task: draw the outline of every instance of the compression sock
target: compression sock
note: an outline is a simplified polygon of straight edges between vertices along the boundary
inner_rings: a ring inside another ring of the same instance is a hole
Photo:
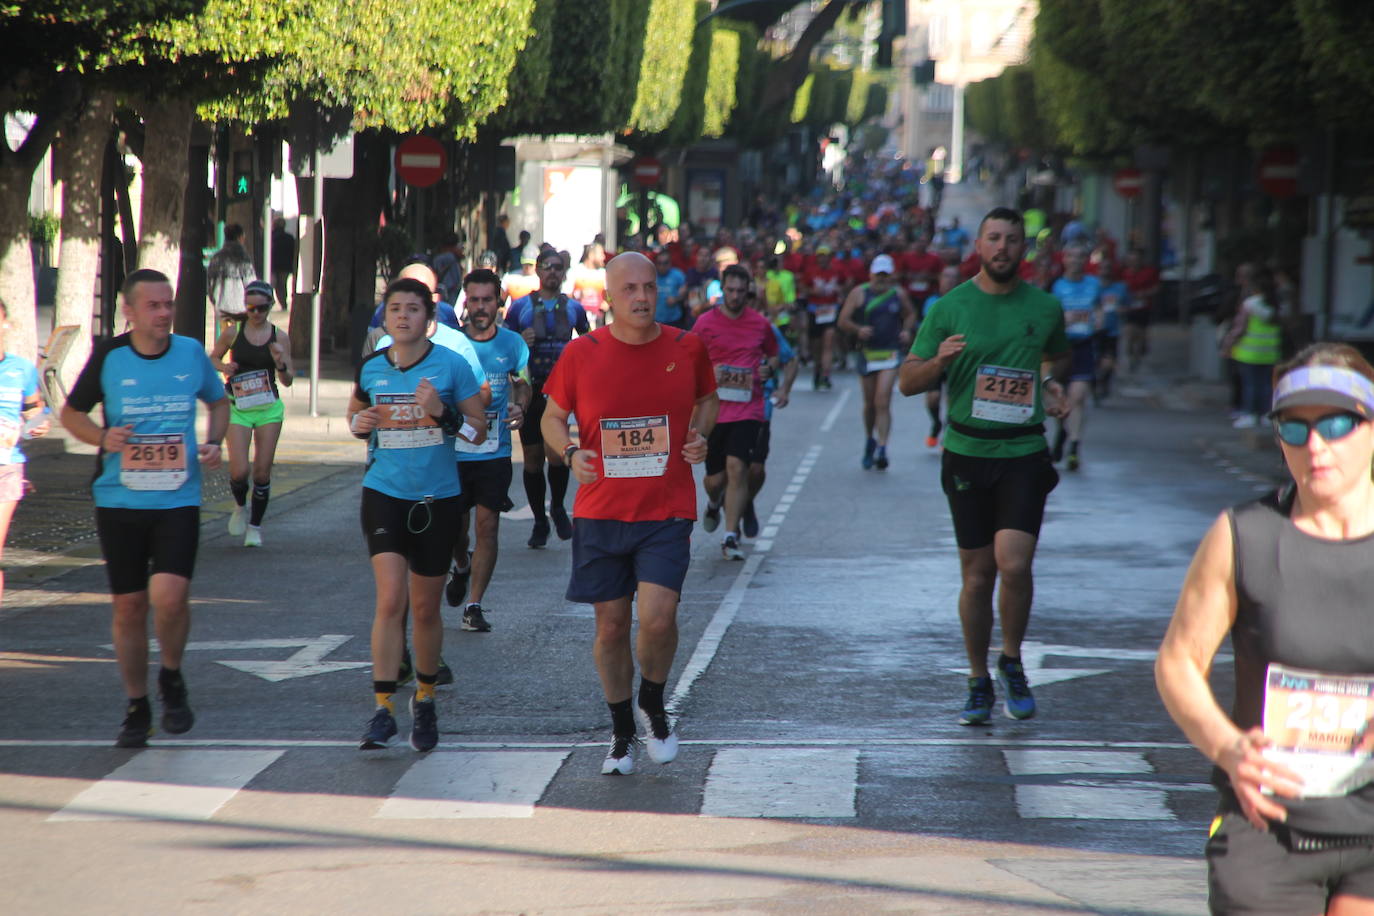
[[[435,697],[435,689],[437,682],[437,673],[427,675],[417,671],[416,675],[417,683],[415,697],[415,702],[433,701]]]
[[[231,491],[236,504],[240,507],[244,507],[246,502],[249,488],[247,479],[235,479],[231,477],[229,482]]]
[[[551,505],[559,509],[563,509],[570,479],[570,468],[565,465],[556,465],[550,464],[548,468],[548,475]]]
[[[397,689],[397,683],[394,679],[390,681],[373,681],[376,704],[378,708],[384,708],[389,712],[394,714],[394,695]]]
[[[270,498],[270,481],[262,484],[254,484],[252,490],[252,501],[249,524],[255,527],[260,526]]]
[[[636,728],[631,707],[631,701],[628,699],[623,701],[607,704],[610,710],[613,724],[613,733],[618,736],[632,736],[636,734]]]
[[[524,471],[522,476],[529,506],[536,521],[543,521],[547,518],[545,506],[546,486],[542,470]]]
[[[665,710],[664,705],[664,694],[666,682],[654,682],[642,677],[638,697],[638,704],[641,709],[650,714],[663,714]]]

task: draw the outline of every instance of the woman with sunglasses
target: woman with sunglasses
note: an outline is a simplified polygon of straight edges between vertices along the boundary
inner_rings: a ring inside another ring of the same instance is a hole
[[[1314,344],[1276,369],[1270,417],[1293,483],[1264,498],[1223,512],[1205,536],[1190,567],[1156,664],[1156,682],[1167,709],[1193,744],[1216,764],[1213,780],[1222,797],[1206,848],[1212,913],[1374,915],[1374,770],[1368,750],[1374,718],[1374,486],[1374,367],[1347,344]],[[1219,705],[1207,681],[1212,660],[1229,632],[1234,653],[1235,699],[1229,716]]]
[[[262,547],[261,524],[269,501],[271,471],[284,417],[284,406],[279,396],[278,383],[290,387],[293,377],[288,334],[274,326],[267,317],[275,297],[271,285],[256,279],[246,286],[244,296],[245,311],[241,321],[225,329],[216,341],[210,356],[212,365],[226,376],[226,387],[231,399],[231,416],[225,443],[228,447],[230,487],[237,505],[227,522],[230,535],[244,538],[244,547]],[[252,463],[252,507],[245,520],[245,506],[248,497],[249,447],[255,440],[256,448]]]

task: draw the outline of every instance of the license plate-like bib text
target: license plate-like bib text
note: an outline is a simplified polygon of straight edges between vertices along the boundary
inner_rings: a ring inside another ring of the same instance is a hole
[[[1035,373],[1029,370],[985,365],[978,367],[972,405],[972,416],[979,419],[1010,424],[1028,424],[1034,414],[1035,398]]]
[[[122,485],[133,490],[171,491],[180,488],[188,479],[187,453],[184,436],[180,434],[147,434],[130,436],[120,457],[120,480]]]
[[[601,445],[604,477],[609,478],[655,477],[665,475],[669,453],[669,423],[666,415],[648,417],[605,419],[601,420]]]
[[[377,448],[388,449],[429,447],[443,444],[443,434],[436,421],[416,402],[413,394],[381,394],[375,396],[375,404],[383,409],[383,417],[377,429]]]

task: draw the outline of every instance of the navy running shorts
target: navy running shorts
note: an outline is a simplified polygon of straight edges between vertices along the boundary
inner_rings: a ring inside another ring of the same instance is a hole
[[[664,521],[621,522],[613,520],[574,518],[574,532],[572,542],[572,571],[566,595],[567,600],[582,603],[596,603],[612,601],[633,595],[639,583],[648,582],[680,593],[690,564],[690,537],[694,523],[687,519],[671,519]]]

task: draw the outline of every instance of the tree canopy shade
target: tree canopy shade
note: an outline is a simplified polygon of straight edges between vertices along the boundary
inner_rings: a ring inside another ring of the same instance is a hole
[[[1314,90],[1325,114],[1344,126],[1357,128],[1367,133],[1371,131],[1367,104],[1352,104],[1351,98],[1374,99],[1374,60],[1369,51],[1374,45],[1374,21],[1367,4],[1348,0],[1295,0],[1294,5],[1305,56],[1312,64],[1311,70]]]
[[[694,30],[690,50],[689,60],[681,93],[681,101],[669,127],[662,137],[662,146],[686,146],[694,142],[702,135],[705,119],[705,96],[708,81],[713,34],[713,27],[708,23]],[[695,22],[703,19],[710,11],[710,3],[705,0],[695,0]]]
[[[637,91],[627,127],[643,133],[659,133],[668,127],[682,100],[682,93],[690,56],[683,53],[691,44],[696,23],[696,0],[652,0],[649,8],[641,62],[639,68]]]

